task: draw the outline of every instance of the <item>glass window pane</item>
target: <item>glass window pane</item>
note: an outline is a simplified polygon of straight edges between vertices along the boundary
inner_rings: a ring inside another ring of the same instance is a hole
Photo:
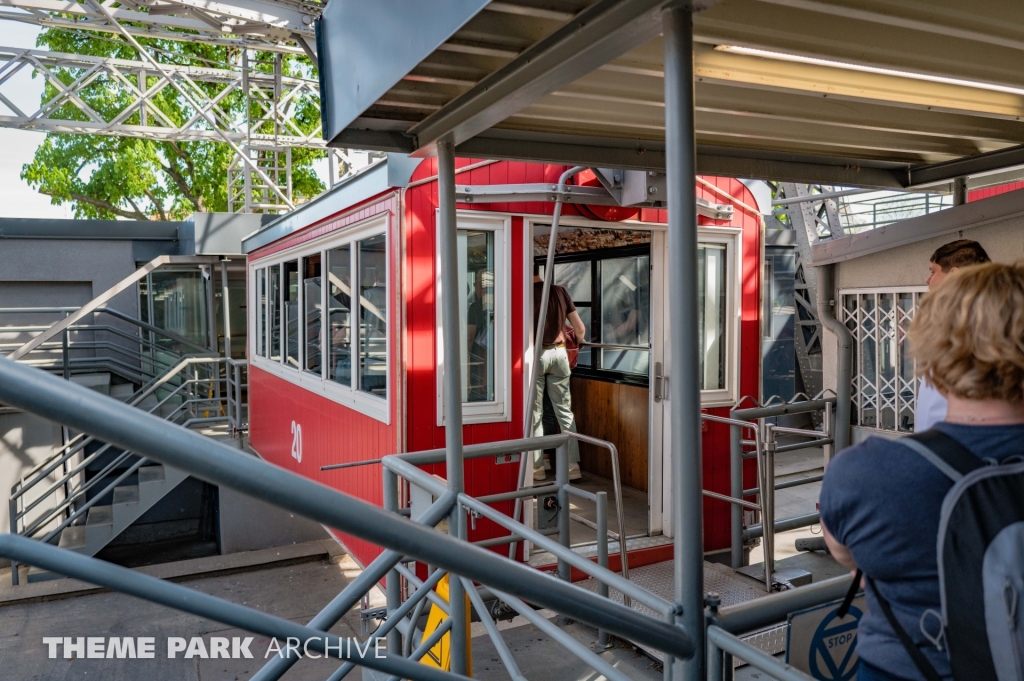
[[[459,230],[457,234],[459,267],[460,317],[461,327],[464,331],[461,341],[463,384],[462,396],[463,402],[493,402],[495,398],[495,243],[494,232]]]
[[[205,286],[202,274],[196,270],[183,271],[165,270],[157,270],[150,275],[151,288],[147,293],[152,297],[153,309],[153,325],[202,346],[207,346],[207,320]],[[156,333],[156,341],[161,347],[178,352],[196,352],[194,348]]]
[[[590,303],[592,294],[591,285],[591,268],[592,264],[590,260],[578,262],[558,263],[554,264],[554,283],[565,287],[569,293],[574,303]]]
[[[698,249],[698,287],[699,309],[698,331],[700,342],[700,356],[702,383],[701,390],[725,389],[726,371],[726,337],[725,333],[726,317],[726,249],[724,245],[710,244],[699,244]]]
[[[264,267],[257,270],[256,284],[257,326],[258,331],[255,341],[257,356],[266,357],[267,306],[267,293],[266,270]]]
[[[382,398],[387,396],[387,316],[386,237],[382,234],[377,236],[358,242],[359,292],[359,325],[359,389]]]
[[[269,267],[268,298],[269,342],[269,359],[280,362],[281,358],[281,288],[280,283],[281,277],[279,264]]]
[[[322,372],[321,331],[322,318],[321,313],[322,305],[321,290],[321,254],[303,257],[303,301],[305,322],[304,327],[304,356],[305,371],[320,376]]]
[[[330,355],[328,375],[329,380],[351,387],[352,338],[351,311],[351,246],[347,244],[328,252],[328,312]]]
[[[299,339],[299,300],[299,281],[298,260],[284,262],[283,269],[284,284],[283,289],[283,305],[285,332],[285,363],[297,369],[299,365],[298,361]]]
[[[650,256],[639,256],[601,260],[599,266],[601,305],[601,343],[621,345],[649,345],[650,313]],[[615,350],[603,349],[601,353],[601,369],[641,374],[648,374],[649,350]]]
[[[586,330],[586,336],[588,341],[592,336],[592,307],[579,303],[574,298],[574,303],[577,304],[577,311]],[[588,368],[592,368],[592,349],[588,346],[583,346],[579,351],[577,366]]]

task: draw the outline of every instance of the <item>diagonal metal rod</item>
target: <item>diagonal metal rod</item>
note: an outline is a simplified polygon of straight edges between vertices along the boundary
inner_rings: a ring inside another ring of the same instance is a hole
[[[388,549],[379,556],[335,597],[328,605],[309,622],[309,626],[318,629],[328,629],[333,626],[375,585],[404,558],[403,554]],[[289,649],[286,654],[274,658],[252,677],[251,681],[278,681],[300,658]],[[433,527],[447,515],[454,504],[455,496],[451,494],[445,494],[440,497],[414,522]]]
[[[399,608],[389,615],[387,619],[370,638],[379,638],[383,637],[396,627],[399,622],[408,615],[411,610],[418,604],[426,601],[426,597],[437,585],[446,573],[440,569],[435,571],[424,583],[419,586]],[[341,681],[357,666],[352,662],[346,662],[328,678],[328,681]],[[414,617],[413,622],[418,618]]]
[[[352,655],[352,645],[345,646],[340,637],[182,586],[93,558],[15,535],[2,535],[0,539],[0,555],[28,564],[105,587],[208,619],[280,640],[295,638],[313,650],[329,655],[336,650],[338,658],[357,661],[362,666],[407,678],[428,681],[453,681],[464,677],[395,657],[376,657],[376,651]]]
[[[631,681],[628,677],[583,644],[564,631],[519,599],[505,593],[496,590],[492,592],[537,628],[593,669],[610,681]]]
[[[487,608],[472,582],[463,578],[463,585],[472,602],[472,604],[489,635],[501,660],[513,681],[526,681],[505,642]]]
[[[538,398],[534,393],[537,379],[545,329],[547,307],[554,278],[554,261],[559,225],[566,185],[569,179],[587,168],[584,166],[574,166],[561,174],[558,184],[558,199],[555,203],[549,235],[549,241],[545,264],[545,271],[538,317],[535,332],[532,362],[530,366],[529,382],[526,387],[527,399],[524,410],[523,437],[533,437],[532,426],[534,400]],[[528,474],[532,474],[533,462],[532,452],[523,452],[520,459],[517,487],[521,488],[527,484]],[[523,505],[522,499],[515,500],[512,519],[517,522],[521,520]],[[509,558],[514,558],[517,542],[512,542],[509,546]],[[532,234],[527,238],[532,242]]]
[[[680,627],[660,621],[488,551],[419,525],[299,475],[244,454],[224,444],[125,405],[116,400],[6,359],[0,359],[0,402],[89,433],[101,439],[189,473],[205,481],[231,488],[357,537],[454,573],[517,595],[524,599],[633,641],[686,659],[694,653],[689,632]]]

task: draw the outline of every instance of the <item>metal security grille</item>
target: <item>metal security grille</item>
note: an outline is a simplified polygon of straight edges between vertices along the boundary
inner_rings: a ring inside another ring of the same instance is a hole
[[[854,425],[883,430],[905,432],[913,432],[917,385],[914,375],[915,364],[909,352],[907,330],[926,287],[891,287],[887,288],[855,289],[841,291],[841,320],[850,330],[856,342],[854,357],[855,367],[852,389],[854,413]]]

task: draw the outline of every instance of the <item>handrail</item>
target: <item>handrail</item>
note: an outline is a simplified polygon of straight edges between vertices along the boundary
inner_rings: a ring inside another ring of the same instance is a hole
[[[609,451],[612,467],[613,482],[617,514],[617,522],[619,533],[620,565],[622,577],[627,580],[629,572],[627,542],[624,514],[624,510],[620,470],[620,463],[617,449],[613,443],[589,436],[574,432],[566,432],[567,437],[605,449]],[[625,605],[630,606],[629,596],[623,593]]]
[[[17,360],[33,350],[45,341],[49,340],[119,294],[127,290],[153,271],[164,265],[171,264],[214,264],[218,259],[214,257],[194,256],[179,256],[161,255],[154,259],[67,316],[57,322],[46,331],[27,342],[8,356],[8,359]]]
[[[410,522],[401,517],[286,470],[271,465],[197,433],[179,427],[78,386],[13,362],[0,359],[0,401],[92,434],[98,438],[189,473],[214,484],[223,485],[376,544],[551,609],[588,624],[686,660],[694,654],[694,643],[684,628],[644,614],[460,540]],[[63,565],[52,559],[66,554],[40,552],[18,555],[23,560],[46,561],[59,572],[97,565],[83,556],[67,556]],[[106,564],[85,578],[109,586],[111,575],[124,573]],[[25,545],[26,539],[0,536],[0,547],[6,554]],[[405,463],[396,457],[388,457],[392,462]],[[606,578],[622,579],[611,572]]]
[[[34,522],[32,526],[20,533],[30,537],[36,529],[50,520],[53,516],[66,508],[130,456],[131,452],[124,452],[117,457],[90,480],[69,493],[62,503],[48,511]],[[111,446],[108,442],[84,459],[63,478],[52,485],[33,502],[18,513],[17,518],[23,518],[37,506],[109,449]],[[189,379],[177,387],[162,400],[146,412],[151,414],[187,386],[199,383],[210,383],[218,379]],[[183,401],[176,409],[166,416],[164,420],[172,420],[186,405],[199,403],[219,401],[214,398],[198,398]],[[102,496],[114,487],[107,487],[98,495]]]
[[[187,356],[161,376],[151,381],[149,385],[136,393],[125,403],[131,406],[135,406],[173,378],[185,367],[193,363],[202,361],[207,362],[215,362],[224,358],[213,356],[205,357]],[[43,467],[47,469],[40,473],[29,483],[23,485],[16,494],[12,487],[12,499],[18,499],[28,488],[32,487],[54,470],[65,461],[90,442],[95,441],[95,437],[88,437],[63,457],[55,456],[62,459],[51,465],[44,463],[35,468]],[[68,444],[61,448],[66,448]]]
[[[781,661],[718,627],[713,625],[708,627],[706,632],[708,643],[708,678],[717,681],[723,679],[723,663],[722,652],[739,658],[760,671],[764,672],[777,681],[815,681],[812,677],[786,663]]]
[[[650,351],[652,346],[648,345],[613,344],[603,343],[584,342],[579,343],[580,349],[587,348],[592,348],[616,350],[631,351]]]
[[[636,599],[660,614],[666,615],[672,612],[673,604],[647,591],[620,575],[601,567],[584,557],[530,528],[491,508],[480,500],[461,493],[458,498],[460,504],[551,553],[560,559],[626,595]],[[403,455],[389,455],[382,459],[384,467],[437,496],[447,489],[439,480],[407,460]],[[564,445],[566,434],[546,437],[533,439],[537,441],[531,449],[541,446],[540,440],[560,439]],[[505,453],[513,453],[523,444],[524,440],[515,440]],[[495,446],[502,443],[488,443]]]

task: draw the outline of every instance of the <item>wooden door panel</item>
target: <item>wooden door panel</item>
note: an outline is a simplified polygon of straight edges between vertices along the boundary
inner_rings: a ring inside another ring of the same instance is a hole
[[[618,448],[622,484],[644,492],[648,491],[649,405],[648,388],[577,377],[572,377],[571,382],[573,410],[578,432],[611,442]],[[607,450],[582,443],[580,449],[582,470],[611,480],[612,474],[610,459]]]

